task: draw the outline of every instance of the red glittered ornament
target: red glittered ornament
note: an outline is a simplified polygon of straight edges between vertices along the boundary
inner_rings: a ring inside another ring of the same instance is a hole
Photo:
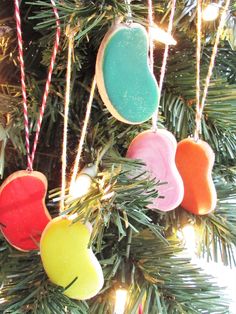
[[[23,171],[18,171],[9,176],[3,183],[0,189],[0,227],[4,236],[9,243],[16,248],[23,251],[29,251],[37,249],[43,230],[51,219],[51,218],[45,205],[45,197],[47,189],[47,179],[42,173],[35,171],[31,171],[21,170]]]

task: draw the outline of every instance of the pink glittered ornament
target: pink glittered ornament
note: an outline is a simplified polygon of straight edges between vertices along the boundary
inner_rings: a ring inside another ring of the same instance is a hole
[[[156,132],[150,131],[146,131],[139,134],[131,143],[127,152],[127,157],[131,159],[141,159],[145,164],[145,170],[149,173],[151,178],[154,178],[162,183],[165,182],[165,184],[158,185],[157,189],[159,197],[155,198],[148,208],[164,211],[169,211],[174,209],[179,206],[183,199],[184,189],[182,179],[176,167],[175,158],[177,143],[175,138],[168,130],[157,130]]]

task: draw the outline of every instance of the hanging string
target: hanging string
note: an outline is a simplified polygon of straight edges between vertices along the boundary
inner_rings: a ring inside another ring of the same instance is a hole
[[[127,21],[128,23],[132,23],[132,15],[131,4],[131,0],[125,0],[125,2],[127,9]]]
[[[167,44],[166,43],[165,47],[162,64],[160,77],[159,86],[160,97],[159,98],[159,104],[161,97],[163,84],[165,75],[167,62],[169,49],[169,45]],[[173,26],[174,16],[176,4],[176,0],[172,0],[171,12],[170,15],[168,27],[167,33],[171,35]]]
[[[200,46],[198,42],[197,44],[197,54],[196,52],[197,58],[197,81],[198,81],[196,85],[199,84],[199,91],[196,92],[196,114],[195,122],[196,124],[194,138],[195,136],[195,140],[198,140],[201,133],[201,121],[207,95],[208,89],[210,84],[210,80],[212,75],[215,62],[215,60],[217,53],[218,46],[223,29],[226,19],[227,15],[227,11],[229,7],[230,3],[230,0],[227,0],[224,7],[223,8],[218,28],[217,30],[215,42],[213,48],[209,66],[205,84],[202,98],[200,103],[200,61],[201,45]],[[197,8],[198,16],[198,22],[201,17],[202,14],[201,9],[201,0],[198,0],[198,10]],[[197,24],[197,35],[198,41],[200,37],[201,39],[201,25],[199,21]],[[199,96],[197,94],[199,92]],[[197,97],[199,97],[199,99],[197,99]]]
[[[47,80],[45,86],[45,88],[42,100],[42,104],[40,110],[39,117],[37,123],[36,131],[33,146],[31,154],[30,152],[29,129],[28,113],[27,104],[26,88],[25,79],[25,71],[23,55],[23,43],[21,27],[20,9],[18,0],[15,0],[15,13],[17,33],[18,43],[19,58],[21,75],[21,81],[23,104],[24,122],[25,134],[25,138],[27,157],[27,167],[31,172],[33,169],[33,164],[36,150],[43,117],[46,105],[47,97],[48,97],[52,74],[55,62],[55,60],[59,45],[60,31],[60,25],[58,12],[56,8],[55,2],[52,0],[51,1],[53,7],[53,11],[56,19],[56,25],[57,27],[55,41],[50,63]]]
[[[169,45],[167,44],[166,43],[163,57],[162,64],[159,83],[159,97],[158,101],[157,108],[152,117],[152,130],[155,131],[157,130],[158,113],[159,109],[160,102],[163,84],[165,75],[168,56],[169,49]],[[152,0],[148,0],[148,13],[149,19],[148,17],[149,23],[149,40],[150,60],[150,68],[153,74],[154,70],[154,58],[153,54],[154,48],[153,41],[151,33],[151,27],[153,27],[153,21],[152,4]],[[176,4],[176,0],[172,0],[170,17],[169,20],[168,29],[167,33],[171,35],[173,26],[174,16]]]
[[[63,136],[62,157],[62,164],[61,185],[60,210],[61,213],[64,209],[65,192],[66,186],[66,179],[67,157],[67,138],[68,124],[69,106],[70,102],[71,80],[71,66],[72,56],[74,44],[74,36],[76,32],[76,30],[71,30],[69,25],[66,30],[66,34],[68,38],[68,55],[67,62],[66,83],[65,99],[64,106],[64,121]]]
[[[202,1],[201,0],[197,1],[197,40],[196,59],[196,114],[195,118],[196,128],[194,137],[196,142],[198,140],[201,124],[200,105],[200,93],[201,89],[200,84],[200,70],[201,50],[201,38],[202,32],[201,34],[202,16],[202,11],[201,7],[202,5]]]
[[[151,72],[154,73],[154,44],[153,39],[151,34],[151,30],[154,25],[153,18],[153,9],[152,0],[148,0],[148,21],[149,27],[148,25],[149,42],[149,64]]]
[[[24,122],[25,134],[25,138],[26,146],[27,158],[28,168],[31,168],[30,147],[29,140],[28,113],[27,106],[26,88],[25,83],[24,58],[23,60],[23,48],[22,44],[23,40],[22,39],[21,28],[21,24],[20,13],[19,4],[17,0],[15,0],[15,15],[17,32],[18,42],[19,60],[20,64],[21,76],[21,84],[22,90],[23,106]]]
[[[74,184],[79,170],[79,164],[81,156],[85,138],[89,120],[90,115],[91,111],[94,94],[96,86],[96,81],[94,76],[93,80],[90,93],[89,100],[87,106],[85,118],[82,130],[80,139],[77,150],[77,153],[74,166],[71,180],[70,185],[71,186]]]

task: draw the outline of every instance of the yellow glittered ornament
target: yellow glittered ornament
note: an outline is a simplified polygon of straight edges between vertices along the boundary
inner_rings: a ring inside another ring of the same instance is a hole
[[[42,235],[40,243],[40,249],[42,261],[45,271],[52,282],[64,288],[68,287],[64,292],[65,295],[73,299],[84,300],[91,298],[97,294],[102,288],[104,281],[102,269],[97,259],[92,250],[88,247],[91,231],[91,224],[84,224],[79,221],[74,223],[67,217],[57,217],[49,222]]]

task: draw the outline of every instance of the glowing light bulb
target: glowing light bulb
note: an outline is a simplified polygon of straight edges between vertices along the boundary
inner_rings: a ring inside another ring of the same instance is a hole
[[[115,305],[114,314],[123,314],[125,310],[125,306],[127,298],[127,290],[123,289],[118,289],[116,292],[116,301]]]
[[[75,199],[83,196],[87,194],[91,186],[92,182],[92,180],[90,176],[84,173],[81,173],[77,178],[74,183],[71,184],[69,193],[73,200],[74,199]]]
[[[4,298],[0,298],[0,304],[3,304],[6,300]]]
[[[202,17],[204,21],[212,21],[216,20],[219,15],[219,5],[216,3],[211,3],[209,4],[205,7],[205,8],[202,13]]]
[[[167,45],[176,45],[177,42],[176,41],[172,36],[172,35],[162,29],[161,28],[154,24],[155,26],[150,28],[150,32],[153,39],[163,43]]]
[[[188,252],[191,256],[193,259],[195,256],[195,252],[196,242],[195,244],[196,239],[195,234],[195,230],[193,225],[187,224],[182,229],[182,233],[184,238],[185,246]]]

